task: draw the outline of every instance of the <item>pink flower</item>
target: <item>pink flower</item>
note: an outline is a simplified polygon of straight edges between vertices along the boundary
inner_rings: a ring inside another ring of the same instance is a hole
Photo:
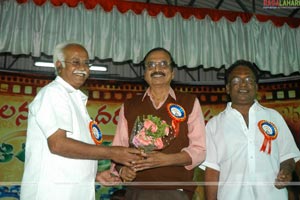
[[[146,119],[144,122],[144,126],[148,131],[151,127],[151,132],[155,133],[157,130],[157,125],[153,122],[150,120]]]
[[[148,114],[146,119],[143,115],[143,119],[137,118],[136,123],[136,125],[132,132],[133,136],[131,140],[131,144],[132,144],[137,148],[142,149],[146,152],[150,152],[154,150],[162,149],[164,148],[166,144],[164,144],[163,139],[164,137],[169,135],[169,132],[171,128],[166,122],[167,121],[162,120],[158,117],[150,115],[149,116]]]
[[[156,140],[155,138],[154,145],[155,145],[157,149],[162,149],[164,145],[163,146],[163,142],[161,138],[157,138]]]
[[[151,137],[147,136],[146,135],[145,130],[143,129],[136,135],[135,135],[132,142],[135,146],[136,147],[144,146],[152,144],[151,139]]]

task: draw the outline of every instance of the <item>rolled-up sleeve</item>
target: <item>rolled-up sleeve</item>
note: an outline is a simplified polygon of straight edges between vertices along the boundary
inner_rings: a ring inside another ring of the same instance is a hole
[[[199,100],[196,98],[195,100],[193,109],[191,113],[188,118],[188,130],[189,146],[187,147],[182,149],[182,151],[184,151],[188,153],[192,160],[192,164],[191,165],[187,165],[184,167],[188,170],[190,170],[202,163],[205,159],[206,152],[205,123],[200,104]]]

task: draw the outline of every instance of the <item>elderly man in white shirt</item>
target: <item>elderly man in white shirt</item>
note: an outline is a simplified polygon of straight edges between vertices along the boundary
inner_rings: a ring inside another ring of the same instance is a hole
[[[94,125],[86,109],[87,96],[79,90],[89,76],[89,59],[87,50],[81,45],[76,43],[64,43],[57,45],[54,54],[54,61],[56,68],[57,75],[56,79],[41,89],[29,107],[28,125],[26,142],[25,157],[25,166],[21,189],[21,200],[95,200],[95,179],[100,182],[111,181],[120,181],[119,178],[111,177],[109,171],[101,172],[97,172],[97,159],[111,159],[116,162],[125,164],[127,166],[132,166],[131,162],[140,159],[140,151],[133,149],[122,147],[111,147],[97,146],[94,142],[99,143],[101,140],[101,132],[96,128],[89,128]]]

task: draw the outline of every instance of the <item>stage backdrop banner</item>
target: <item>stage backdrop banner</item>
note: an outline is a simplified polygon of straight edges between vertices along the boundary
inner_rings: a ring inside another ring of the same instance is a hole
[[[25,146],[28,110],[29,105],[40,89],[56,77],[50,76],[26,74],[2,71],[0,74],[0,199],[19,199],[20,184],[23,172],[25,154],[24,150]],[[104,141],[103,145],[109,145],[113,137],[118,119],[119,110],[124,100],[133,97],[134,95],[143,93],[146,89],[146,85],[141,82],[107,81],[91,79],[87,81],[82,90],[90,97],[87,106],[90,116],[97,121],[104,135]],[[259,89],[258,100],[264,105],[275,109],[282,114],[291,130],[299,148],[300,144],[300,85],[299,80],[277,83],[260,84]],[[216,85],[199,86],[176,84],[172,87],[177,91],[186,92],[196,94],[201,103],[202,109],[206,122],[225,108],[227,100],[227,96],[223,85],[215,86]],[[109,187],[107,188],[96,185],[97,199],[109,199],[110,194],[120,187]],[[108,169],[111,161],[103,160],[99,162],[99,169]]]

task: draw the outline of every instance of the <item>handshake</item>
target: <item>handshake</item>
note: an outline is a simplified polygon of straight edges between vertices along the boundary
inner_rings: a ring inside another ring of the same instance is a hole
[[[96,180],[98,182],[102,185],[108,186],[117,185],[123,182],[130,182],[134,180],[137,172],[143,170],[158,167],[164,166],[164,164],[167,159],[168,155],[157,151],[153,151],[147,154],[143,151],[135,148],[131,148],[116,146],[111,146],[108,151],[111,155],[112,161],[114,161],[114,164],[112,164],[111,169],[97,173]]]

